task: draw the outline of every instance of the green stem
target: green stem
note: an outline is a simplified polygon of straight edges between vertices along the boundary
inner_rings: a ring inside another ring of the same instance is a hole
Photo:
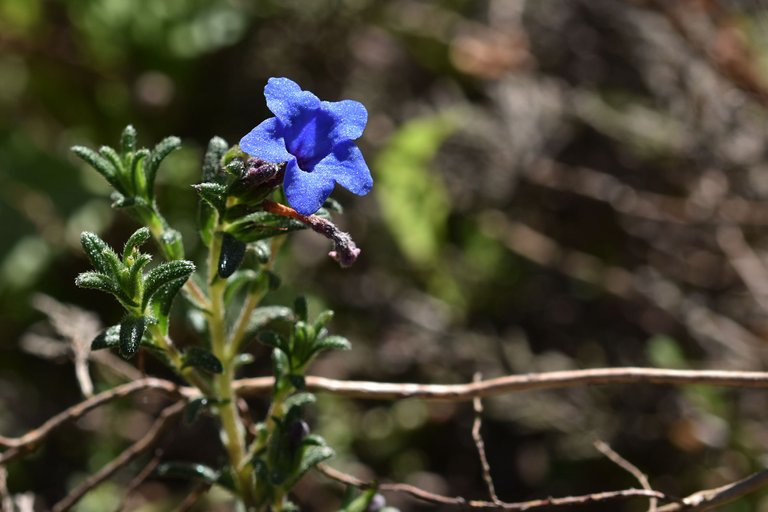
[[[148,226],[157,244],[160,248],[166,260],[176,259],[168,252],[168,248],[162,239],[163,235],[169,228],[167,221],[164,219],[156,207],[140,212],[144,224]],[[208,309],[208,299],[203,292],[191,278],[184,284],[184,289],[190,297],[204,309]]]
[[[263,298],[266,290],[260,292],[258,291],[249,293],[240,311],[238,318],[235,323],[235,327],[230,337],[230,343],[234,351],[237,351],[246,333],[252,312],[259,304]],[[262,271],[271,270],[274,265],[277,253],[282,245],[283,241],[286,237],[276,237],[271,240],[271,248],[269,261],[262,266]]]
[[[155,324],[149,326],[149,331],[158,346],[163,348],[164,352],[168,357],[174,369],[180,374],[191,384],[195,386],[206,396],[213,396],[213,390],[210,384],[196,369],[188,367],[183,368],[183,357],[171,339],[163,333],[159,326]]]
[[[222,441],[227,452],[232,469],[233,477],[247,510],[255,510],[256,502],[253,494],[255,483],[252,471],[248,468],[245,443],[245,433],[237,411],[237,398],[232,385],[235,375],[235,352],[227,340],[227,331],[225,321],[224,293],[227,282],[218,278],[217,269],[222,240],[220,235],[216,235],[211,243],[208,266],[208,275],[210,306],[208,320],[213,353],[223,364],[223,372],[215,377],[214,381],[219,402],[219,414],[221,421],[221,429]]]

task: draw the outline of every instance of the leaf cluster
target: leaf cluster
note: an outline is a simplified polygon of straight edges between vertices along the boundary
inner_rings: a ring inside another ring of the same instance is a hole
[[[161,263],[147,272],[143,272],[151,260],[151,255],[139,251],[140,246],[149,240],[151,234],[148,228],[139,228],[127,241],[120,255],[97,235],[90,232],[84,232],[81,236],[81,244],[95,270],[79,274],[76,279],[76,286],[99,290],[113,295],[125,309],[127,315],[120,324],[107,329],[94,340],[93,348],[119,347],[122,356],[131,357],[138,349],[148,324],[159,323],[165,333],[168,328],[168,318],[173,300],[196,267],[193,262],[185,260],[175,260]]]

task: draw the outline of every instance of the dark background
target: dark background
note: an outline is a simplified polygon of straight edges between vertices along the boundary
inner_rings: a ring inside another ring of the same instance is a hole
[[[166,135],[180,135],[185,146],[160,169],[160,203],[194,255],[195,183],[204,146],[216,134],[232,143],[269,115],[261,92],[269,76],[288,76],[327,101],[349,98],[364,102],[371,116],[360,145],[373,172],[376,187],[365,199],[337,190],[346,211],[340,222],[364,251],[354,268],[342,271],[327,256],[327,241],[306,232],[292,238],[279,269],[286,285],[269,300],[288,304],[297,293],[309,296],[312,310],[335,309],[334,331],[352,339],[353,351],[322,358],[312,372],[325,376],[383,381],[449,383],[513,373],[610,366],[765,370],[766,360],[768,181],[765,70],[768,29],[767,8],[757,0],[590,0],[394,1],[0,0],[0,433],[18,436],[81,398],[70,362],[44,357],[28,333],[45,333],[45,316],[31,306],[36,291],[95,312],[105,325],[118,321],[121,310],[98,294],[74,288],[74,277],[88,266],[77,241],[81,230],[93,230],[118,247],[137,225],[109,207],[107,185],[68,152],[70,145],[115,145],[125,124],[136,126],[142,144],[150,147]],[[765,464],[767,400],[764,391],[630,385],[516,394],[487,400],[483,432],[499,497],[511,501],[637,487],[637,482],[595,450],[593,440],[602,439],[648,474],[655,489],[677,496],[742,478]],[[471,433],[471,404],[371,403],[321,396],[310,421],[339,453],[332,465],[364,478],[409,482],[447,495],[486,498]],[[11,493],[33,492],[42,511],[146,431],[161,398],[145,398],[118,402],[55,434],[36,454],[9,466]],[[221,461],[218,436],[208,419],[163,439],[164,460]],[[150,480],[130,495],[129,510],[171,510],[191,487],[183,482]],[[304,510],[333,510],[341,489],[320,476],[305,478],[295,498]],[[77,510],[112,510],[143,459],[88,495]],[[758,492],[721,510],[768,510],[768,501]],[[589,509],[645,511],[648,502],[638,499]],[[406,510],[434,510],[404,496],[388,495],[389,502]],[[214,491],[198,510],[226,509],[226,496]],[[100,390],[120,381],[95,367],[93,376]],[[246,376],[264,375],[264,362],[243,370]],[[255,399],[252,412],[260,418],[265,406]],[[176,335],[183,344],[189,331],[177,325]],[[167,375],[149,361],[148,371]]]

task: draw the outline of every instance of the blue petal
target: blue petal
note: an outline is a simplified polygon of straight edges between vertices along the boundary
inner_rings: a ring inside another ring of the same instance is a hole
[[[282,123],[287,128],[291,127],[303,114],[317,110],[320,106],[320,101],[315,95],[308,91],[302,91],[299,85],[287,78],[270,78],[264,89],[264,93],[268,107]]]
[[[335,187],[333,178],[323,173],[306,172],[299,168],[299,165],[295,159],[290,159],[287,164],[284,181],[284,190],[289,204],[298,212],[304,215],[311,215],[319,209]]]
[[[316,164],[330,153],[336,141],[332,139],[330,135],[336,124],[334,119],[329,115],[321,110],[304,112],[295,118],[293,126],[285,128],[284,134],[287,148],[297,159],[301,168],[310,173]]]
[[[345,141],[334,146],[333,151],[315,166],[312,175],[322,175],[334,181],[343,187],[357,195],[365,195],[371,190],[373,183],[370,171],[359,148],[351,141]]]
[[[283,128],[278,119],[273,117],[266,120],[261,123],[242,138],[239,144],[243,151],[252,156],[271,162],[278,163],[287,161],[292,159],[292,157],[286,148],[286,144],[283,135]]]
[[[361,136],[367,123],[368,114],[366,109],[362,103],[352,100],[345,100],[337,102],[329,102],[325,101],[321,102],[321,109],[329,114],[335,121],[336,125],[331,133],[331,137],[334,143],[338,143],[344,140],[355,140]]]

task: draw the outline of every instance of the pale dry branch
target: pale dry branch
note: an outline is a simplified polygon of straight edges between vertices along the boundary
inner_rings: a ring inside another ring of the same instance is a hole
[[[696,492],[682,499],[659,508],[658,512],[685,512],[712,510],[715,508],[732,501],[766,486],[768,483],[768,469],[764,469],[738,481],[730,483],[720,487]]]
[[[375,487],[381,492],[395,492],[407,494],[415,498],[429,503],[454,506],[468,509],[526,511],[555,506],[584,505],[601,502],[626,499],[638,497],[653,497],[661,499],[667,499],[665,495],[661,492],[642,489],[629,489],[555,498],[555,497],[511,503],[499,501],[470,500],[460,497],[454,497],[433,493],[412,485],[401,483],[390,483],[376,484],[372,482],[367,482],[333,468],[325,464],[320,464],[316,467],[321,473],[331,479],[345,484],[364,489]]]
[[[186,512],[192,509],[203,496],[207,493],[211,486],[211,483],[201,483],[196,486],[193,489],[174,510],[174,512]]]
[[[47,315],[51,325],[56,332],[68,342],[73,357],[76,377],[82,393],[86,397],[93,396],[93,384],[89,373],[88,364],[91,342],[101,328],[101,324],[96,316],[92,313],[76,306],[62,303],[45,294],[36,294],[32,299],[33,306],[40,311]]]
[[[126,506],[129,496],[148,478],[159,464],[163,453],[161,449],[157,449],[153,457],[144,467],[128,484],[118,505],[115,510],[118,512],[122,512]]]
[[[412,398],[440,401],[469,401],[477,397],[489,397],[524,391],[561,389],[593,385],[622,384],[690,385],[698,384],[740,388],[768,388],[768,372],[750,372],[719,370],[687,370],[634,367],[615,367],[534,373],[506,376],[463,384],[449,384],[383,383],[378,382],[337,380],[316,376],[306,376],[307,391],[322,392],[353,398],[376,400],[394,400]],[[237,392],[243,396],[268,394],[274,385],[271,377],[240,379],[234,383]]]
[[[374,400],[396,400],[414,398],[429,400],[458,402],[525,391],[561,389],[595,385],[618,384],[691,385],[706,385],[741,388],[768,388],[768,372],[750,372],[715,370],[680,370],[634,367],[620,367],[548,372],[507,376],[461,384],[445,385],[437,384],[387,383],[337,380],[316,376],[307,376],[306,381],[308,391],[328,393],[346,397]],[[82,416],[94,408],[139,391],[153,389],[162,391],[175,398],[188,399],[200,396],[197,389],[178,386],[172,382],[154,378],[145,378],[96,395],[59,413],[37,428],[18,438],[0,438],[0,443],[9,449],[0,454],[1,465],[35,449],[57,428]],[[671,512],[679,510],[700,510],[726,502],[748,493],[768,482],[768,470],[729,485],[695,493],[673,505],[679,508],[661,507],[657,512]],[[546,506],[562,506],[636,497],[667,499],[663,493],[646,489],[629,489],[560,498],[549,498],[518,503],[503,503],[504,510],[529,510]],[[437,503],[460,505],[469,503],[464,499],[436,495],[406,484],[386,484],[380,489],[408,493],[418,498]],[[270,377],[237,380],[234,386],[240,396],[269,394],[272,389],[274,380]],[[153,430],[118,458],[102,470],[110,474],[124,465],[123,460],[141,453],[154,437],[156,424]],[[492,502],[472,501],[477,507],[500,508]],[[175,415],[183,406],[183,401],[176,404]],[[372,485],[357,480],[357,486]]]
[[[681,370],[635,367],[616,367],[536,373],[506,376],[469,383],[448,385],[440,384],[392,383],[339,380],[316,376],[306,376],[307,391],[328,393],[351,398],[378,400],[395,400],[413,398],[441,401],[469,401],[477,397],[489,397],[524,391],[562,389],[583,386],[614,384],[643,384],[692,385],[697,384],[741,388],[768,388],[768,372],[750,372],[715,370]],[[169,381],[156,378],[146,378],[118,386],[72,406],[51,418],[42,425],[17,438],[0,437],[0,447],[8,448],[0,455],[0,465],[37,448],[43,440],[61,425],[79,418],[93,409],[113,400],[125,397],[140,391],[153,389],[168,393],[171,397],[191,399],[200,396],[199,391],[189,387],[181,387]],[[234,384],[236,392],[242,396],[256,396],[270,393],[274,382],[272,376],[237,380]]]
[[[490,465],[487,458],[484,441],[481,433],[483,408],[480,396],[473,399],[473,407],[475,415],[472,430],[472,437],[477,450],[481,465],[482,476],[490,498],[493,503],[500,505],[501,501],[498,497],[490,471]],[[481,373],[476,373],[472,382],[480,382],[482,379]]]
[[[606,443],[599,440],[594,443],[595,448],[603,454],[614,463],[629,473],[637,479],[643,489],[650,491],[654,490],[650,485],[648,477],[633,464],[619,454]],[[649,500],[649,512],[657,512],[657,498],[652,496]]]
[[[155,378],[146,378],[118,386],[110,390],[103,392],[72,406],[52,417],[40,426],[17,438],[0,437],[0,447],[8,448],[0,456],[0,466],[24,454],[34,450],[55,430],[64,424],[78,419],[90,411],[113,400],[128,396],[139,391],[152,389],[162,391],[173,397],[180,398],[185,396],[189,397],[197,394],[190,388],[184,389],[169,381]]]
[[[63,512],[70,509],[84,496],[119,470],[127,465],[153,446],[158,441],[161,434],[169,427],[171,420],[180,414],[186,405],[186,401],[181,400],[167,407],[162,411],[155,422],[145,435],[130,446],[114,459],[88,478],[65,497],[52,507],[52,512]]]

